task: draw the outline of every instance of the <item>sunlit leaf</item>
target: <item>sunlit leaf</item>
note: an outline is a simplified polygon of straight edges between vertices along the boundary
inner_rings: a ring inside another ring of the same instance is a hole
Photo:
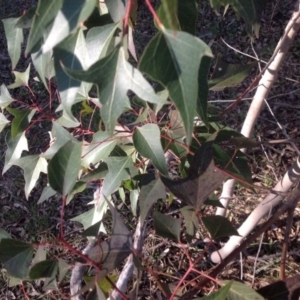
[[[34,17],[28,39],[27,46],[25,51],[27,55],[34,50],[35,53],[38,50],[34,48],[37,44],[43,37],[44,32],[48,28],[62,6],[63,0],[43,0],[38,1],[38,5],[35,12]]]
[[[28,200],[29,195],[31,191],[34,187],[40,175],[40,172],[47,173],[47,162],[45,158],[41,157],[39,156],[41,155],[31,155],[23,157],[22,157],[15,161],[14,164],[19,166],[20,167],[24,170],[25,186],[25,195]]]
[[[18,18],[9,18],[5,19],[2,19],[3,24],[7,41],[7,47],[10,59],[11,59],[12,65],[12,69],[16,69],[15,68],[19,60],[21,52],[21,45],[23,41],[23,31],[22,29],[15,26],[18,20]]]
[[[58,264],[56,260],[43,260],[45,261],[41,261],[32,266],[29,272],[29,275],[30,279],[34,280],[42,278],[53,278],[56,276],[58,269]]]
[[[182,117],[186,133],[188,145],[191,140],[194,122],[194,118],[196,110],[196,106],[198,95],[198,74],[201,61],[204,56],[212,56],[210,48],[203,42],[199,39],[185,32],[165,30],[163,32],[159,32],[150,42],[146,48],[140,60],[139,69],[161,83],[168,89],[170,97],[177,107]]]
[[[25,130],[28,126],[29,125],[32,118],[36,111],[35,109],[31,110],[25,109],[24,110],[7,107],[7,111],[11,114],[14,115],[14,118],[12,122],[11,133],[12,139],[14,139],[17,135]]]
[[[132,91],[142,99],[154,103],[161,103],[161,98],[156,95],[151,85],[147,82],[139,71],[131,66],[126,60],[125,55],[125,51],[123,47],[117,47],[110,55],[98,61],[86,71],[75,71],[65,67],[65,69],[68,74],[76,79],[97,84],[99,97],[102,106],[101,111],[101,116],[106,126],[108,133],[112,136],[117,119],[123,112],[126,107],[130,107],[129,100],[127,94],[128,90]]]
[[[116,23],[122,19],[124,18],[126,12],[126,8],[128,0],[121,0],[123,1],[117,0],[106,0],[105,3],[113,21]]]
[[[20,158],[22,153],[24,150],[28,151],[28,144],[27,139],[24,132],[18,134],[15,138],[16,139],[8,138],[7,136],[7,141],[6,141],[8,148],[5,155],[5,160],[4,167],[2,172],[2,176],[14,163],[14,161]]]
[[[133,142],[135,147],[137,151],[145,157],[150,159],[153,164],[162,174],[166,176],[168,175],[167,166],[160,140],[160,132],[159,127],[155,124],[147,124],[141,127],[137,127],[134,133],[133,138]]]
[[[11,96],[8,90],[4,84],[2,84],[0,88],[0,108],[2,109],[8,106],[8,105],[14,101],[15,101]]]
[[[54,22],[51,29],[49,34],[42,48],[42,50],[44,53],[52,49],[56,45],[62,41],[77,29],[83,21],[87,19],[92,12],[95,6],[95,0],[64,0],[62,7],[58,11],[55,17]]]
[[[70,268],[70,266],[62,259],[58,259],[58,263],[59,275],[58,281],[61,282],[67,273]]]
[[[56,193],[58,193],[49,186],[45,186],[43,190],[41,195],[37,203],[37,204],[41,204],[42,203],[46,200],[55,195]]]
[[[30,73],[30,68],[31,64],[29,64],[25,72],[12,71],[15,77],[15,82],[7,86],[8,89],[12,89],[17,88],[23,86],[28,86],[28,82]]]
[[[10,121],[6,119],[6,118],[3,113],[0,113],[0,134],[4,128],[6,125],[6,124],[10,123]]]
[[[56,191],[65,196],[71,191],[74,186],[77,179],[80,168],[81,143],[77,142],[69,141],[61,147],[51,159],[48,165],[48,178],[50,186]]]
[[[178,242],[180,238],[181,223],[180,219],[176,219],[170,216],[162,214],[162,213],[155,211],[154,210],[153,216],[154,226],[156,234],[164,238],[168,238],[176,242]]]
[[[90,144],[84,143],[84,145],[82,151],[82,158],[81,163],[84,167],[88,168],[91,164],[93,165],[104,159],[108,157],[118,141],[115,139],[110,138],[108,133],[103,131],[99,131],[93,135],[93,139],[91,143]]]
[[[212,216],[202,217],[202,221],[205,226],[209,232],[211,236],[212,239],[216,239],[222,237],[230,236],[235,235],[239,235],[237,231],[230,222],[229,220],[222,216],[216,215],[217,216]]]
[[[3,264],[9,275],[21,279],[25,279],[28,274],[28,270],[32,259],[33,253],[33,246],[30,244],[22,242],[15,240],[3,238],[0,243],[0,260]]]

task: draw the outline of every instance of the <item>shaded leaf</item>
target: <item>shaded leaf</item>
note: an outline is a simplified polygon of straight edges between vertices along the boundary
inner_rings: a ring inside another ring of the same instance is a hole
[[[145,157],[150,159],[153,164],[162,174],[166,176],[168,175],[167,166],[165,159],[164,152],[161,145],[160,138],[160,132],[159,127],[155,124],[147,124],[141,127],[137,127],[133,135],[133,142],[136,149],[141,155]]]
[[[151,85],[147,82],[139,71],[131,66],[126,60],[125,55],[125,51],[123,47],[117,47],[110,55],[98,61],[94,64],[86,71],[75,71],[65,67],[65,71],[71,76],[76,79],[97,84],[99,97],[102,106],[101,111],[101,117],[105,124],[109,134],[112,135],[117,119],[123,112],[126,107],[130,107],[129,100],[127,94],[128,90],[132,91],[142,99],[154,103],[161,103],[161,98],[156,95]]]
[[[64,0],[62,6],[57,13],[55,17],[54,22],[45,42],[41,50],[45,53],[50,50],[56,45],[62,41],[77,29],[83,21],[87,19],[92,12],[95,6],[95,0]]]
[[[5,156],[5,160],[4,167],[2,172],[2,176],[14,163],[14,161],[20,158],[22,153],[24,150],[28,151],[28,144],[27,139],[24,132],[18,134],[15,138],[16,139],[8,138],[7,138],[6,142],[8,147]]]
[[[142,185],[139,197],[140,217],[140,222],[142,223],[144,222],[146,217],[152,206],[158,199],[164,199],[166,196],[166,192],[165,188],[160,179],[152,178],[154,179],[144,185]]]
[[[32,259],[33,253],[33,246],[30,244],[22,242],[15,240],[3,238],[0,243],[0,260],[3,264],[9,275],[19,279],[23,279],[27,278],[28,272],[29,267]]]
[[[162,213],[155,211],[154,211],[152,216],[153,218],[154,223],[154,227],[156,234],[164,238],[168,238],[178,243],[180,239],[180,235],[181,223],[180,219],[176,219],[170,216],[162,214]]]
[[[266,299],[271,300],[298,300],[300,297],[300,274],[296,274],[295,276],[289,277],[284,280],[277,281],[272,283],[257,290],[257,292],[261,295]]]
[[[80,180],[84,182],[90,182],[96,180],[105,178],[106,175],[108,171],[107,164],[105,163],[101,163],[98,167],[87,174],[81,177]]]
[[[35,15],[36,9],[36,7],[33,7],[28,10],[20,17],[18,19],[15,25],[15,27],[20,28],[30,28],[32,25],[33,19]]]
[[[188,242],[191,242],[194,237],[199,226],[198,218],[197,217],[195,211],[192,207],[188,206],[186,206],[180,209],[180,210],[184,218],[186,230],[187,238]]]
[[[87,185],[86,183],[81,181],[77,181],[72,189],[68,195],[66,200],[66,204],[68,205],[74,197],[77,194],[82,192],[86,189]]]
[[[178,17],[181,28],[181,30],[189,33],[193,35],[195,34],[196,27],[196,23],[198,16],[198,10],[199,0],[178,0]]]
[[[172,193],[181,200],[190,205],[198,212],[204,202],[214,190],[220,186],[227,176],[220,170],[216,167],[213,160],[212,151],[212,142],[205,142],[203,146],[199,148],[195,154],[188,173],[187,177],[183,179],[173,181],[165,177],[161,176],[161,180]]]
[[[24,110],[7,107],[6,109],[10,114],[14,115],[14,118],[12,122],[11,132],[12,138],[13,139],[20,133],[24,131],[28,126],[32,118],[36,111],[35,109],[31,110],[25,109]]]
[[[209,89],[215,91],[221,91],[225,88],[230,87],[234,87],[240,83],[248,76],[250,72],[257,63],[256,62],[245,65],[235,64],[229,64],[224,61],[220,55],[218,57],[212,77],[208,82]]]
[[[48,165],[48,180],[51,187],[56,191],[65,196],[71,191],[74,186],[77,179],[80,168],[81,144],[80,142],[74,143],[73,141],[69,141],[61,147],[51,159]]]
[[[253,299],[257,300],[261,300],[265,299],[261,296],[255,291],[250,287],[243,283],[238,282],[234,281],[229,281],[225,280],[220,282],[225,285],[226,285],[229,283],[231,283],[231,285],[230,289],[228,293],[228,297],[229,299],[242,300],[248,300]]]
[[[81,85],[81,82],[70,77],[66,74],[62,68],[61,64],[67,67],[77,70],[81,70],[87,63],[87,53],[85,45],[85,41],[82,30],[78,30],[78,31],[64,40],[54,48],[53,52],[54,60],[54,64],[57,81],[58,88],[60,95],[62,106],[66,117],[74,123],[71,126],[75,127],[79,125],[79,123],[73,115],[71,109],[75,102],[77,93]]]
[[[110,155],[111,152],[114,148],[117,143],[117,139],[110,139],[110,137],[108,133],[103,131],[99,131],[93,135],[93,139],[91,143],[87,144],[85,143],[82,149],[82,158],[81,163],[84,167],[88,168],[91,164],[93,165],[106,158]]]
[[[49,186],[45,186],[43,190],[41,195],[37,203],[37,204],[41,204],[42,203],[46,200],[55,195],[56,193],[58,193]]]
[[[36,52],[34,48],[43,37],[44,32],[48,28],[62,6],[64,0],[50,0],[44,1],[40,0],[38,3],[35,14],[33,19],[31,28],[28,39],[27,46],[25,52],[27,54],[33,51]]]
[[[201,59],[205,56],[212,56],[211,50],[205,43],[193,36],[185,32],[165,30],[163,32],[159,32],[150,42],[146,48],[140,60],[139,69],[158,81],[168,89],[170,98],[176,105],[182,117],[186,133],[187,141],[188,145],[191,140],[198,93],[198,75]]]
[[[28,82],[30,73],[30,68],[31,64],[29,64],[25,72],[12,71],[15,77],[14,83],[7,86],[8,89],[12,89],[17,88],[23,86],[28,86]]]
[[[22,157],[15,161],[14,164],[19,166],[20,167],[24,170],[25,186],[25,195],[28,200],[28,198],[30,193],[34,187],[40,175],[40,172],[47,173],[47,162],[45,158],[41,157],[39,156],[41,155],[30,155],[28,156]]]
[[[56,260],[43,260],[45,261],[41,261],[32,266],[29,272],[29,275],[30,279],[34,280],[42,278],[53,278],[56,276],[58,269],[58,264]]]
[[[218,9],[222,6],[232,5],[233,8],[237,15],[243,18],[246,24],[246,30],[251,37],[253,33],[258,37],[262,12],[267,2],[266,0],[233,0],[235,1],[229,0],[210,0],[211,5],[214,9]]]
[[[101,264],[101,271],[96,275],[99,279],[104,277],[110,272],[117,267],[119,267],[121,262],[131,253],[132,243],[132,238],[130,233],[124,224],[122,220],[114,207],[107,201],[111,212],[113,221],[112,224],[112,236],[110,240],[102,242],[101,244],[98,244],[91,249],[88,253],[89,258],[96,262]]]
[[[7,41],[7,47],[10,59],[11,59],[12,65],[12,69],[16,69],[15,68],[19,60],[21,52],[21,45],[23,41],[23,30],[15,26],[18,20],[18,18],[8,18],[6,19],[2,19],[3,24],[4,26],[5,34]]]
[[[0,134],[4,128],[6,125],[6,124],[10,123],[10,121],[6,119],[6,118],[3,113],[0,113]]]
[[[70,266],[62,259],[58,259],[58,264],[59,276],[58,281],[61,282],[65,276],[67,272],[70,268]]]
[[[222,216],[216,215],[217,216],[212,216],[202,217],[202,221],[206,228],[209,232],[210,234],[212,239],[216,239],[222,237],[230,236],[235,235],[239,236],[239,234],[237,231],[230,222],[229,220]]]
[[[89,236],[93,237],[97,237],[99,233],[101,224],[102,224],[102,221],[99,221],[82,232],[82,236],[91,237]]]
[[[14,101],[15,101],[11,96],[8,90],[4,84],[2,84],[0,88],[0,107],[1,109],[5,108],[11,103]]]
[[[199,299],[210,300],[223,300],[228,299],[227,296],[232,284],[232,282],[229,282],[229,283],[222,287],[216,292],[204,297],[200,298],[196,298],[195,300],[201,300]]]

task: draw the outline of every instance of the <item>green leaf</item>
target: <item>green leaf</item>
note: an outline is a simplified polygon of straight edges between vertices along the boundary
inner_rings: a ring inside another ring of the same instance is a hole
[[[108,55],[114,49],[115,41],[115,36],[116,30],[120,27],[120,23],[115,23],[111,24],[108,24],[104,26],[100,26],[96,27],[90,29],[87,34],[86,39],[87,48],[90,59],[90,63],[93,64],[100,59]]]
[[[210,90],[217,91],[221,91],[225,88],[230,87],[234,87],[240,83],[248,76],[250,72],[257,63],[256,62],[245,65],[229,64],[222,60],[222,56],[218,56],[214,72],[211,79],[208,83]]]
[[[136,149],[141,155],[145,157],[150,159],[153,164],[163,175],[168,176],[168,172],[163,149],[162,148],[160,140],[160,132],[159,127],[155,124],[147,124],[141,127],[137,127],[133,135],[133,142]]]
[[[46,260],[39,262],[31,267],[29,274],[30,279],[34,280],[42,278],[53,278],[56,276],[58,269],[58,264],[56,260]]]
[[[15,79],[14,83],[7,86],[8,89],[12,89],[17,88],[23,86],[28,86],[28,82],[30,73],[30,68],[31,64],[29,64],[25,72],[23,72],[13,71],[15,78]]]
[[[114,148],[117,143],[117,139],[112,139],[110,138],[108,133],[107,132],[99,131],[93,135],[93,139],[91,143],[87,144],[85,142],[82,151],[82,157],[81,164],[86,168],[88,168],[91,164],[93,165],[106,158],[110,155],[111,152]]]
[[[26,279],[28,274],[28,270],[32,259],[33,253],[33,246],[30,244],[22,242],[15,240],[3,238],[0,243],[0,260],[3,264],[9,275],[21,279]]]
[[[65,276],[67,272],[70,268],[70,266],[62,259],[58,259],[58,263],[59,275],[58,281],[61,282]]]
[[[114,23],[116,23],[118,22],[125,17],[126,9],[126,7],[128,0],[106,0],[105,3],[109,12],[110,15]]]
[[[72,189],[68,195],[66,200],[66,204],[68,205],[74,197],[77,194],[82,192],[86,189],[87,185],[86,183],[81,181],[77,181]]]
[[[32,24],[28,39],[27,46],[25,52],[27,54],[33,51],[36,52],[34,48],[43,37],[44,33],[56,16],[58,12],[62,6],[64,0],[40,0],[38,3]]]
[[[107,241],[105,241],[100,244],[96,244],[88,253],[89,258],[96,262],[101,264],[101,270],[97,273],[97,278],[100,279],[104,277],[113,270],[118,267],[119,267],[121,262],[131,253],[132,243],[132,238],[131,234],[126,227],[123,222],[121,218],[114,207],[107,201],[109,207],[112,214],[112,237]]]
[[[40,80],[41,80],[47,90],[49,91],[49,88],[46,79],[50,80],[54,75],[55,71],[54,70],[54,61],[52,56],[53,52],[51,51],[46,52],[48,53],[40,53],[40,51],[36,51],[38,52],[33,52],[31,55],[32,61],[35,68],[39,75]]]
[[[199,211],[204,202],[215,189],[219,187],[226,178],[226,174],[218,169],[215,165],[212,154],[212,142],[205,142],[203,146],[199,148],[195,154],[186,178],[174,181],[162,176],[161,175],[161,180],[174,195],[187,204],[192,206],[197,213]]]
[[[222,6],[232,5],[233,8],[237,15],[238,16],[243,18],[246,24],[246,31],[251,37],[253,33],[258,37],[259,33],[260,23],[262,12],[266,5],[267,0],[210,0],[211,5],[214,9],[218,9]]]
[[[11,238],[10,234],[5,231],[5,230],[0,228],[0,242],[1,240],[1,239],[5,238],[6,239],[11,239]]]
[[[185,32],[165,30],[163,32],[159,32],[150,42],[146,48],[140,60],[139,69],[158,81],[168,89],[170,98],[176,105],[181,115],[184,125],[186,133],[186,141],[189,145],[192,136],[194,119],[198,94],[198,74],[201,61],[204,56],[212,56],[210,48],[203,42],[199,39]]]
[[[207,104],[209,88],[208,87],[208,79],[207,79],[210,69],[211,59],[212,61],[211,57],[206,56],[205,55],[201,61],[201,62],[199,70],[198,81],[199,86],[197,102],[197,112],[199,116],[203,122],[209,128],[207,112],[207,108],[208,104]]]
[[[14,101],[15,101],[11,96],[8,90],[4,84],[2,84],[0,88],[0,107],[1,109],[5,108],[11,103]]]
[[[195,34],[196,27],[196,23],[198,16],[198,11],[199,0],[178,0],[178,17],[181,28],[181,30],[189,33],[193,35]]]
[[[98,96],[102,105],[101,112],[101,116],[106,126],[108,133],[112,135],[118,118],[123,112],[126,107],[130,107],[130,103],[127,94],[128,90],[132,91],[141,98],[152,103],[159,103],[163,100],[157,95],[156,95],[151,85],[147,82],[139,71],[131,66],[126,60],[125,55],[125,51],[123,47],[117,47],[110,55],[98,61],[94,64],[86,71],[75,71],[65,67],[65,71],[71,76],[76,79],[97,84],[98,88]]]
[[[184,218],[186,230],[187,238],[188,242],[191,242],[195,235],[197,230],[198,230],[199,224],[198,219],[196,215],[195,211],[193,208],[189,206],[186,206],[180,209],[180,210]]]
[[[64,0],[62,6],[57,13],[54,22],[45,42],[42,48],[43,54],[50,50],[55,46],[62,41],[72,33],[76,31],[79,27],[82,22],[87,19],[92,12],[95,6],[95,0]]]
[[[25,186],[25,195],[28,200],[28,198],[30,193],[34,187],[40,175],[40,172],[47,173],[47,162],[45,158],[41,157],[39,156],[41,155],[30,155],[28,156],[22,157],[15,161],[14,164],[19,166],[20,167],[24,170]]]
[[[222,216],[215,215],[217,216],[212,216],[202,217],[202,219],[203,223],[209,232],[211,236],[212,239],[216,239],[221,237],[225,237],[235,235],[239,236],[239,234],[237,231],[230,222],[229,220]]]
[[[261,300],[266,299],[263,297],[255,291],[250,287],[245,284],[240,282],[224,280],[225,281],[221,281],[222,284],[227,285],[230,283],[232,283],[230,289],[228,293],[228,299],[241,300],[253,300],[253,299],[257,300]]]
[[[176,30],[180,30],[180,25],[178,19],[177,11],[178,9],[178,5],[177,0],[161,0],[160,3],[161,3],[157,11],[157,14],[164,26],[165,27],[169,29]]]
[[[166,195],[166,192],[165,187],[162,183],[160,179],[152,178],[154,179],[144,185],[142,185],[139,197],[140,215],[140,222],[142,223],[144,222],[147,215],[154,203],[159,199],[165,199]]]
[[[164,238],[168,238],[178,243],[180,239],[180,235],[181,223],[180,219],[176,219],[170,216],[162,214],[162,213],[155,211],[154,210],[153,215],[154,227],[156,234]]]
[[[19,60],[21,52],[21,45],[23,41],[23,30],[15,26],[18,20],[18,18],[9,18],[7,19],[3,19],[2,21],[4,26],[5,34],[7,41],[7,47],[10,59],[11,59],[12,65],[12,69],[16,69],[15,68]]]
[[[46,200],[55,195],[56,193],[58,193],[49,186],[45,186],[43,190],[41,195],[37,203],[37,204],[41,204],[42,203]]]
[[[15,25],[15,27],[20,28],[30,28],[32,25],[33,19],[35,15],[36,11],[36,7],[33,7],[28,10],[20,17],[18,19]]]
[[[8,147],[8,148],[5,155],[5,160],[4,167],[2,172],[2,176],[14,163],[14,161],[20,158],[23,151],[24,150],[28,151],[28,144],[27,139],[24,132],[18,134],[15,138],[16,139],[8,138],[6,142]]]
[[[56,122],[53,122],[53,125],[52,130],[50,136],[51,142],[50,140],[51,145],[50,148],[48,148],[46,152],[41,155],[47,159],[51,159],[58,150],[65,144],[69,141],[71,141],[76,142],[77,140],[65,129]]]
[[[81,147],[81,143],[77,142],[69,141],[60,148],[50,161],[48,165],[48,178],[50,186],[56,191],[64,196],[65,196],[71,191],[74,186],[77,179],[80,168]]]
[[[6,125],[6,124],[10,123],[10,121],[6,119],[6,118],[3,113],[0,113],[0,134],[4,128]]]
[[[200,298],[196,298],[195,300],[201,300],[199,299],[210,300],[223,300],[228,299],[227,297],[230,289],[232,285],[232,282],[228,282],[228,284],[227,284],[221,288],[216,292],[204,297]]]
[[[62,68],[62,64],[67,67],[80,70],[87,65],[87,53],[85,45],[85,40],[81,29],[74,34],[68,37],[55,47],[53,52],[54,56],[54,63],[57,82],[63,109],[67,117],[74,123],[73,127],[79,126],[79,123],[73,115],[71,109],[75,102],[77,93],[81,85],[81,82],[77,80],[71,78],[66,74]]]
[[[94,181],[99,179],[103,179],[106,175],[108,171],[107,164],[105,163],[101,163],[96,169],[81,177],[80,180],[84,182],[89,182]]]
[[[104,199],[103,198],[103,197],[107,197],[109,196],[118,189],[121,184],[122,181],[125,180],[130,179],[132,170],[135,168],[133,164],[132,158],[130,156],[126,157],[109,157],[105,159],[106,164],[107,162],[108,170],[109,170],[107,175],[106,175],[104,179],[100,202],[102,203]]]
[[[31,110],[23,109],[25,110],[16,109],[8,107],[7,106],[7,111],[15,117],[12,122],[11,135],[13,140],[19,133],[20,133],[27,129],[28,125],[29,125],[32,118],[36,111],[35,109]]]

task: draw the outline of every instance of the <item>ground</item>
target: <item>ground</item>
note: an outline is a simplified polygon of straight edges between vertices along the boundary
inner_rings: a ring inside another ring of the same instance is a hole
[[[254,59],[237,52],[225,45],[224,41],[235,49],[253,56],[258,56],[261,60],[268,61],[294,8],[293,1],[270,1],[264,14],[259,38],[253,41],[253,51],[242,21],[237,21],[231,9],[226,16],[217,15],[204,0],[200,7],[197,28],[199,37],[211,46],[215,57],[222,55],[227,62],[246,64]],[[0,227],[9,232],[14,238],[30,242],[50,240],[58,234],[59,200],[52,197],[50,204],[36,205],[46,178],[41,179],[30,198],[26,201],[23,189],[24,180],[19,168],[13,167],[0,178]],[[262,140],[276,140],[290,138],[299,146],[300,111],[299,98],[300,94],[299,77],[300,40],[296,39],[280,72],[278,80],[270,93],[268,100],[270,107],[263,110],[256,125],[254,136]],[[222,274],[221,278],[241,279],[257,288],[265,285],[279,278],[281,248],[286,222],[285,215],[265,234],[256,264],[256,271],[253,275],[255,257],[258,249],[258,242],[251,245],[244,254],[242,261],[237,260],[231,263]],[[272,187],[297,157],[297,150],[285,142],[261,149],[255,149],[248,152],[248,157],[255,183],[268,187]],[[148,229],[149,233],[145,242],[145,251],[150,265],[157,267],[162,273],[183,274],[187,267],[188,262],[182,251],[170,242],[155,235],[150,221]],[[238,226],[254,208],[263,196],[237,187],[229,212],[229,219]],[[153,35],[155,28],[152,24],[152,18],[142,1],[139,1],[138,20],[134,34],[138,57],[142,52],[143,48]],[[299,217],[300,205],[296,209],[290,239],[290,245],[287,266],[287,276],[293,276],[300,272],[299,233]],[[226,101],[234,99],[247,87],[256,73],[254,73],[236,88],[210,93],[209,99],[212,104],[222,109],[228,105]],[[6,41],[2,24],[0,24],[0,84],[12,84],[11,66],[6,47]],[[36,1],[16,0],[12,1],[2,0],[0,4],[0,18],[19,16]],[[244,102],[225,118],[226,124],[238,130],[241,126],[250,103],[254,90]],[[140,299],[158,299],[162,296],[156,280],[144,272],[141,285],[146,288],[139,295]],[[9,282],[3,268],[0,277],[0,299],[23,299],[22,289],[18,287],[9,287]],[[66,218],[71,218],[87,210],[86,204],[91,200],[92,190],[80,196],[67,207]],[[66,222],[66,232],[72,243],[81,249],[86,241],[77,235],[82,230],[79,224],[72,222]],[[30,299],[37,299],[41,289],[38,282],[24,284]],[[5,136],[7,129],[0,134],[0,171],[2,172],[5,153]],[[16,100],[28,101],[29,93],[22,88],[10,92]],[[180,218],[177,206],[168,207],[163,203],[157,203],[164,212]],[[48,95],[33,81],[40,103],[48,103]],[[22,56],[16,70],[24,72],[31,58]],[[203,251],[203,243],[196,243],[191,252],[195,258]],[[204,257],[200,267],[203,271],[211,267],[208,257]],[[37,147],[34,151],[39,151],[47,141],[47,136]],[[160,275],[158,279],[162,282],[170,282],[166,276]],[[43,299],[55,299],[50,293]],[[38,140],[37,132],[30,137]]]

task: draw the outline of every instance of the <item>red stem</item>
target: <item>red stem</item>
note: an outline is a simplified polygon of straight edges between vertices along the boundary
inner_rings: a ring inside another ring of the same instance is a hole
[[[162,28],[163,26],[163,25],[161,21],[156,13],[149,0],[145,0],[146,4],[148,7],[156,22],[159,27]]]

